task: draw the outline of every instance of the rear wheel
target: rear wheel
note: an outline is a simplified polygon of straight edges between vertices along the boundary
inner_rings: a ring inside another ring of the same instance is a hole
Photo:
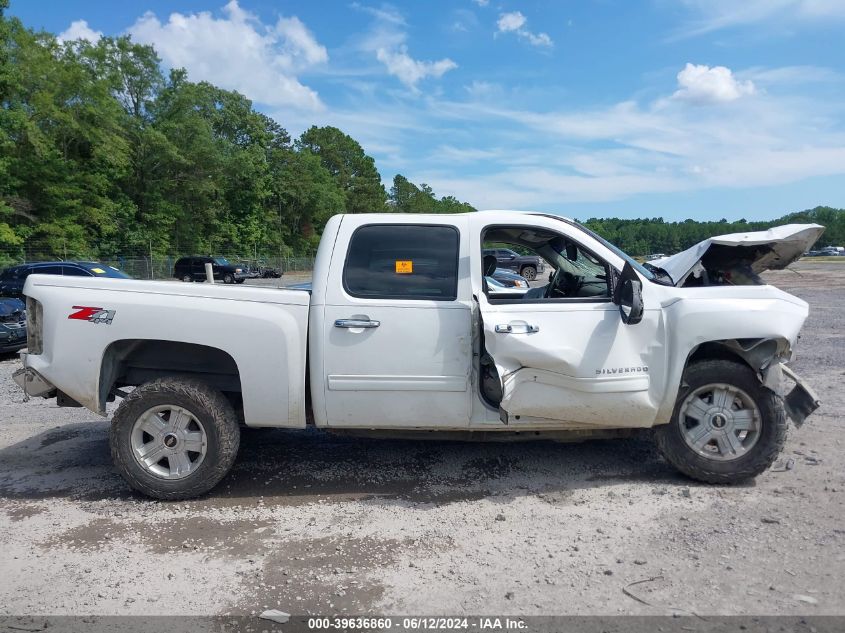
[[[193,280],[192,276],[189,274],[184,274],[181,279],[182,279],[183,282],[192,282]]]
[[[655,440],[662,455],[681,472],[695,479],[709,483],[737,483],[756,476],[768,468],[778,456],[785,442],[787,431],[786,415],[779,397],[761,385],[755,373],[746,365],[728,360],[710,360],[692,364],[686,370],[671,422],[655,428]]]
[[[235,459],[239,444],[238,419],[228,400],[218,391],[199,381],[188,379],[164,378],[143,385],[135,389],[120,405],[112,421],[110,433],[110,443],[113,462],[122,476],[132,488],[150,497],[169,500],[193,498],[210,490],[227,474]]]
[[[521,269],[521,274],[526,280],[531,281],[535,280],[537,275],[537,269],[533,266],[526,266]]]

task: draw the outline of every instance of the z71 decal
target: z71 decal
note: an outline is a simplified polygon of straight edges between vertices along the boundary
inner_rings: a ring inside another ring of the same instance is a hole
[[[115,310],[108,310],[98,307],[72,306],[73,310],[78,310],[69,315],[67,319],[87,321],[93,323],[102,323],[110,325],[115,317]]]

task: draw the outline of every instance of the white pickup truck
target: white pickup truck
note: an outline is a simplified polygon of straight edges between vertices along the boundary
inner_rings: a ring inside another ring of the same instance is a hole
[[[784,267],[810,247],[824,229],[816,225],[797,225],[710,240],[671,258],[643,266],[578,223],[556,216],[532,213],[491,211],[454,215],[363,214],[334,216],[325,228],[316,259],[311,290],[32,275],[25,284],[30,345],[15,379],[29,395],[57,399],[59,406],[84,406],[104,416],[108,400],[123,398],[111,422],[110,443],[115,465],[131,487],[162,500],[188,498],[207,492],[225,476],[237,455],[241,427],[318,427],[337,432],[395,434],[462,439],[580,439],[621,435],[652,428],[661,454],[679,470],[703,482],[730,483],[753,477],[771,465],[784,444],[788,416],[798,425],[819,405],[816,396],[786,367],[809,309],[805,302],[759,280],[759,271]],[[553,266],[547,283],[513,295],[489,292],[485,276],[496,266],[481,254],[484,248],[503,244],[540,257]]]

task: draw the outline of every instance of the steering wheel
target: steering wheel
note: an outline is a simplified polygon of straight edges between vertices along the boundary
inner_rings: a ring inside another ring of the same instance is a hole
[[[584,284],[584,276],[575,275],[558,267],[546,289],[544,298],[553,298],[555,294],[561,295],[565,297],[577,296],[577,294]]]

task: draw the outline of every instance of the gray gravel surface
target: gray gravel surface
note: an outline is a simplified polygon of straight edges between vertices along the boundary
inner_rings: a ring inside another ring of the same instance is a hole
[[[24,402],[9,376],[19,363],[13,356],[0,361],[0,614],[250,614],[274,607],[290,613],[731,614],[843,614],[845,566],[845,458],[843,454],[845,265],[800,263],[796,270],[769,274],[770,281],[810,301],[811,312],[793,367],[814,386],[825,403],[802,430],[792,430],[782,459],[753,483],[734,487],[704,486],[683,478],[659,458],[648,438],[582,443],[463,444],[338,438],[314,431],[247,431],[232,474],[210,495],[192,502],[159,503],[131,494],[111,466],[107,442],[108,422],[80,409],[57,409],[53,401]]]

